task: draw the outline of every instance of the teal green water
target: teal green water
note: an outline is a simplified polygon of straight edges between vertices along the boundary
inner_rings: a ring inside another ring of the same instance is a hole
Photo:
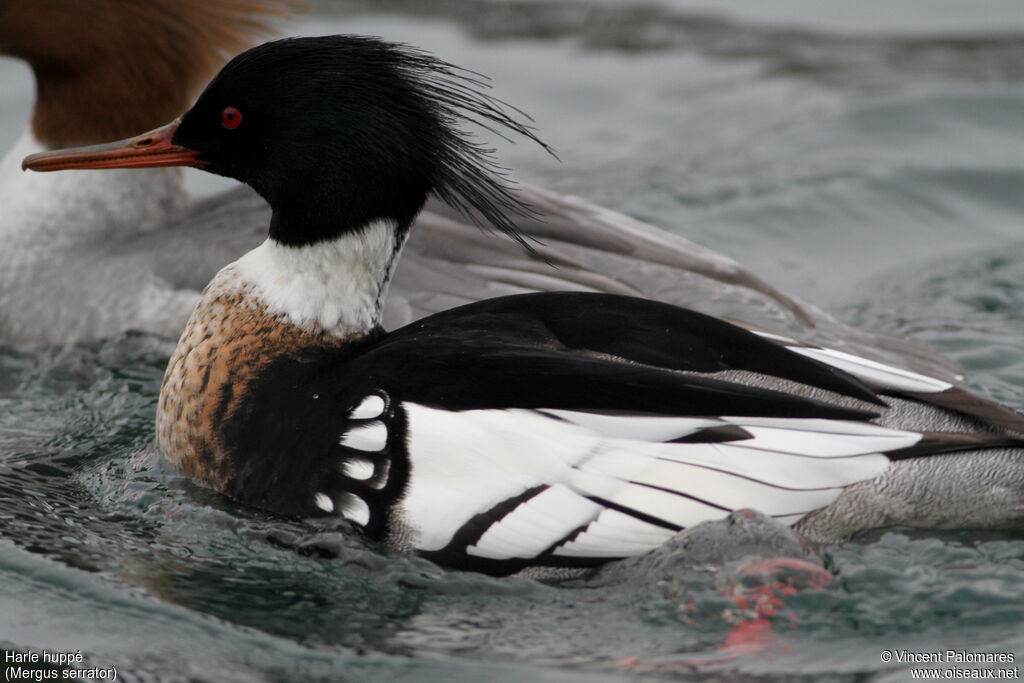
[[[713,663],[732,625],[715,580],[698,571],[668,585],[552,585],[445,571],[420,560],[388,556],[337,526],[314,526],[274,518],[239,507],[169,471],[147,452],[159,383],[173,340],[133,335],[100,343],[26,350],[0,347],[0,647],[21,652],[82,652],[90,667],[116,667],[120,681],[620,680],[637,678],[907,680],[908,665],[882,661],[882,651],[983,651],[1024,653],[1024,535],[883,529],[822,550],[833,584],[794,595],[773,623],[778,638],[764,655]],[[303,32],[353,31],[407,40],[495,78],[497,95],[528,110],[563,161],[559,165],[525,147],[502,146],[503,159],[527,181],[580,195],[658,224],[733,256],[773,283],[852,322],[919,335],[965,365],[976,390],[1024,410],[1024,172],[1024,22],[999,1],[984,4],[994,20],[972,22],[964,33],[962,3],[900,3],[900,20],[873,34],[883,21],[842,3],[780,3],[781,16],[765,16],[758,3],[728,2],[732,17],[707,13],[710,2],[462,2],[325,4]],[[12,84],[0,93],[0,143],[20,134],[32,90],[26,75],[10,62],[0,62],[0,76]],[[705,663],[699,673],[686,663],[696,657]]]

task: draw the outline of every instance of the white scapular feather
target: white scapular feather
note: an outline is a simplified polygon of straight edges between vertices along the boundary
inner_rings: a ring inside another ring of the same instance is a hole
[[[874,388],[880,389],[919,392],[941,392],[953,386],[949,383],[926,376],[832,349],[795,346],[790,349],[794,351],[850,373]]]
[[[744,478],[728,472],[662,459],[635,458],[629,452],[617,451],[600,455],[579,466],[584,471],[603,474],[615,479],[677,492],[688,492],[711,505],[729,509],[754,508],[770,515],[810,511],[825,506],[837,497],[843,487],[814,488],[777,490],[783,487],[767,482]],[[884,471],[888,463],[884,456],[875,455],[881,461],[844,462],[849,478],[856,480]],[[611,502],[622,503],[618,498],[612,496]],[[667,521],[672,521],[667,517],[661,517]]]
[[[340,438],[340,444],[347,447],[368,452],[382,450],[387,445],[388,433],[387,427],[383,422],[375,421],[349,430]]]
[[[358,480],[367,480],[372,478],[375,473],[375,465],[373,461],[366,458],[357,457],[347,458],[343,465],[342,471],[347,477]]]
[[[330,513],[334,511],[334,502],[327,494],[320,492],[314,496],[314,502],[317,507],[326,512]]]
[[[895,391],[924,392],[928,393],[944,391],[952,387],[950,383],[924,375],[838,350],[820,347],[805,346],[793,339],[763,331],[753,330],[757,335],[784,345],[790,350],[844,371],[863,381],[873,388]]]
[[[357,524],[364,526],[369,522],[371,514],[368,504],[360,497],[353,495],[347,495],[341,508],[341,512],[343,517]]]
[[[726,424],[723,420],[712,418],[701,418],[615,415],[555,409],[545,409],[540,412],[583,426],[607,436],[629,439],[637,439],[645,441],[668,441],[692,434],[700,429],[719,426]]]
[[[741,425],[745,427],[767,427],[779,429],[799,430],[824,434],[847,435],[853,436],[862,435],[874,435],[878,436],[902,434],[909,439],[919,439],[920,435],[913,432],[904,432],[866,422],[860,422],[814,418],[787,418],[757,417],[721,417],[722,421],[731,424]]]
[[[743,426],[754,438],[749,441],[750,447],[755,449],[815,457],[845,457],[869,453],[885,452],[911,446],[920,441],[920,434],[905,432],[895,432],[874,435],[864,434],[844,439],[833,433],[819,433],[781,428]],[[748,441],[726,442],[737,448],[745,448]]]
[[[384,412],[385,407],[385,403],[383,398],[377,395],[370,395],[363,399],[349,414],[350,419],[370,419],[378,417]]]
[[[847,458],[823,458],[758,450],[748,446],[740,447],[727,444],[687,444],[685,449],[659,449],[659,457],[673,461],[715,469],[729,474],[752,479],[780,488],[804,490],[846,486],[855,481],[871,478],[887,469],[889,460],[883,456],[871,453]]]

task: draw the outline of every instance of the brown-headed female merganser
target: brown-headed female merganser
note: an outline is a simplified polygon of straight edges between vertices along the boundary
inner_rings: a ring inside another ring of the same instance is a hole
[[[199,290],[217,269],[258,242],[266,214],[263,202],[233,192],[227,207],[218,199],[196,205],[188,198],[181,169],[27,177],[19,167],[24,155],[48,149],[109,141],[151,128],[181,112],[229,57],[276,32],[275,26],[297,2],[293,0],[97,0],[91,3],[62,0],[4,0],[0,5],[0,53],[24,60],[31,68],[37,89],[30,125],[0,162],[0,343],[60,343],[114,336],[130,328],[175,336],[198,299]],[[218,219],[217,208],[231,211],[231,224]]]

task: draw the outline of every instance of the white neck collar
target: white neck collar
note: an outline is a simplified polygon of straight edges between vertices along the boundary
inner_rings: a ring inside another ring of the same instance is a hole
[[[379,220],[333,240],[300,247],[285,246],[270,238],[229,266],[243,281],[249,290],[249,295],[257,298],[270,315],[281,316],[293,325],[312,332],[324,331],[341,336],[368,332],[380,323],[383,304],[401,245],[394,221]]]

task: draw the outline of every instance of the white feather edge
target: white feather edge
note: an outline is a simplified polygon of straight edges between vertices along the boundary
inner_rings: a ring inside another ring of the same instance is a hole
[[[880,475],[890,464],[882,453],[915,444],[921,435],[854,422],[779,418],[671,418],[611,416],[578,411],[492,410],[446,411],[406,402],[411,479],[399,509],[412,530],[414,546],[427,551],[445,548],[465,522],[536,487],[548,487],[523,501],[491,525],[468,552],[493,559],[530,558],[550,548],[557,555],[612,557],[641,553],[663,543],[674,531],[666,525],[685,527],[727,515],[730,510],[751,506],[793,524],[809,512],[831,504],[846,486]],[[752,434],[747,440],[720,443],[663,443],[700,427],[735,423]],[[601,505],[600,500],[635,510],[664,524],[653,524]],[[556,544],[575,533],[570,542]]]
[[[924,375],[838,350],[822,347],[806,346],[795,340],[784,336],[757,330],[752,330],[755,334],[783,345],[790,350],[849,373],[876,389],[899,391],[934,393],[944,391],[952,387],[950,383]]]
[[[387,426],[382,422],[375,420],[349,430],[342,435],[338,442],[343,446],[362,451],[380,451],[386,447],[388,439],[388,433]]]

